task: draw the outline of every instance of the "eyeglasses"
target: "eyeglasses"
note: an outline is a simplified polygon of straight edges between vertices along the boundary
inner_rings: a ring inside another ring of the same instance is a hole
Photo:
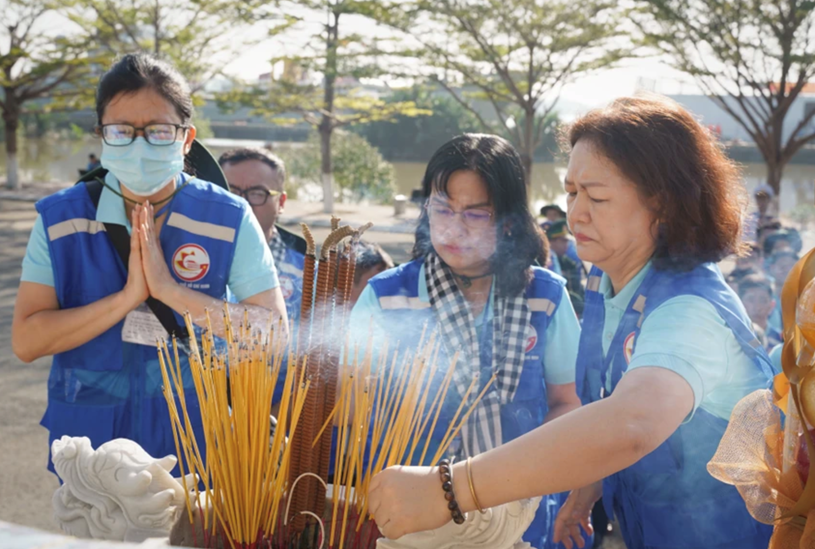
[[[446,206],[439,204],[426,203],[425,206],[431,223],[442,226],[451,224],[455,217],[460,215],[463,223],[468,229],[479,230],[488,228],[491,224],[493,215],[491,211],[483,209],[467,209],[461,212],[457,212]]]
[[[244,197],[251,206],[263,206],[267,201],[269,196],[275,197],[281,194],[281,191],[271,190],[260,186],[256,186],[244,190],[236,187],[231,187],[231,191],[235,194]]]
[[[138,132],[141,131],[146,141],[150,144],[156,146],[169,146],[177,141],[178,135],[181,130],[185,131],[191,127],[188,125],[161,123],[149,124],[143,127],[136,127],[129,124],[108,124],[97,126],[96,131],[107,145],[117,147],[127,146],[134,142]]]

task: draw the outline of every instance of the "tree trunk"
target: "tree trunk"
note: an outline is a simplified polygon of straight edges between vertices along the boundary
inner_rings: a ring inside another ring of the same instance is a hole
[[[531,185],[531,179],[534,160],[535,145],[534,126],[535,122],[534,109],[525,111],[523,134],[523,141],[520,152],[527,186]]]
[[[775,194],[775,200],[780,199],[780,190],[783,173],[785,166],[783,161],[767,161],[767,183],[773,190]]]
[[[524,171],[525,180],[528,187],[531,183],[531,179],[533,166],[533,154],[526,151],[521,153],[521,157]]]
[[[329,23],[326,30],[326,62],[324,74],[324,93],[323,108],[328,115],[324,114],[318,128],[321,144],[321,173],[324,196],[323,201],[324,213],[333,214],[333,179],[331,155],[331,139],[334,127],[334,122],[332,118],[333,112],[337,71],[338,26],[339,12],[330,12],[328,16],[333,18],[333,24]]]
[[[323,208],[324,213],[333,214],[333,204],[334,200],[333,191],[333,179],[331,153],[331,142],[332,132],[331,121],[325,117],[319,127],[321,150],[321,176],[323,188]]]
[[[155,0],[154,13],[154,54],[158,57],[160,54],[161,47],[160,42],[160,7],[159,0]]]
[[[3,113],[3,118],[5,126],[5,135],[7,159],[7,188],[12,189],[18,189],[20,184],[18,176],[18,159],[17,154],[18,150],[17,133],[19,125],[19,110],[13,99],[13,94],[6,90],[6,108]]]

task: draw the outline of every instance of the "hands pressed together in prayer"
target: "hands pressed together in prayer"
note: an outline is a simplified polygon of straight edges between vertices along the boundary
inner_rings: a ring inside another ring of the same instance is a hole
[[[165,261],[154,219],[154,208],[148,201],[142,205],[138,204],[133,209],[131,220],[132,227],[128,271],[128,279],[123,292],[128,298],[128,302],[135,308],[149,297],[163,301],[162,297],[177,284],[170,273]]]

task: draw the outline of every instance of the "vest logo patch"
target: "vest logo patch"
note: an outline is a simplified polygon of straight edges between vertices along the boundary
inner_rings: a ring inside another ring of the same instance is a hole
[[[291,277],[287,275],[279,273],[279,281],[282,294],[285,300],[289,300],[294,293],[295,288],[294,283]]]
[[[624,342],[624,355],[627,364],[630,364],[634,349],[635,332],[631,332],[626,338]]]
[[[194,282],[202,279],[208,273],[210,265],[210,259],[206,250],[201,246],[194,244],[186,244],[178,248],[173,255],[172,264],[174,273],[182,280],[188,282]]]
[[[529,324],[526,331],[526,338],[525,353],[529,353],[534,349],[536,345],[538,340],[538,336],[537,332],[535,328],[532,324]]]

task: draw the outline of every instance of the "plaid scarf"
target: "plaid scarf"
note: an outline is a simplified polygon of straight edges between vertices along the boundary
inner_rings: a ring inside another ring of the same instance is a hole
[[[287,248],[279,232],[275,228],[274,235],[270,241],[269,244],[273,257],[275,265],[278,266],[284,262]]]
[[[500,416],[501,405],[512,401],[519,382],[525,357],[526,331],[532,316],[524,294],[514,297],[495,298],[493,316],[492,372],[497,374],[495,384],[485,395],[461,431],[462,450],[465,456],[475,456],[503,443]],[[450,268],[432,251],[425,259],[425,276],[431,305],[441,334],[450,358],[457,350],[460,356],[453,378],[453,382],[461,397],[465,394],[474,376],[478,376],[481,370],[479,340],[474,319]],[[471,392],[468,400],[472,403],[487,380],[481,380],[480,384]]]

